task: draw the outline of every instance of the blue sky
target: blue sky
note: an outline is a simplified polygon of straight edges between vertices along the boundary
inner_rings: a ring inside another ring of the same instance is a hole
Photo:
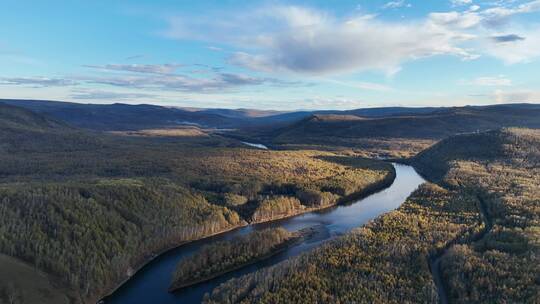
[[[48,99],[87,103],[148,103],[172,106],[273,109],[280,110],[309,109],[345,109],[381,106],[442,106],[540,101],[540,0],[440,0],[436,1],[414,0],[379,1],[375,0],[342,1],[232,1],[1,1],[0,7],[0,98]]]

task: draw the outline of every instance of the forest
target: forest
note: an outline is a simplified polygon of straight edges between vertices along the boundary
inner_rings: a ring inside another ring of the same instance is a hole
[[[199,282],[210,279],[216,276],[254,262],[262,258],[267,257],[278,252],[280,248],[284,248],[290,243],[302,237],[306,232],[298,232],[292,233],[282,228],[270,228],[260,231],[255,231],[247,235],[237,237],[229,241],[224,241],[203,247],[194,255],[181,260],[177,267],[169,290],[173,291],[180,288],[186,287]]]
[[[381,142],[355,149],[327,149],[323,146],[298,145],[289,150],[261,150],[248,148],[235,139],[207,133],[176,136],[175,132],[136,132],[108,133],[84,130],[17,107],[0,105],[0,254],[18,261],[3,259],[3,263],[16,271],[28,266],[60,283],[58,287],[40,283],[57,296],[60,288],[72,303],[91,303],[105,295],[157,254],[186,242],[249,224],[277,219],[338,204],[381,189],[392,183],[395,173],[390,163],[368,159],[361,156],[385,156],[384,152],[373,154]],[[436,143],[424,140],[395,142],[404,149],[386,156],[410,156],[429,146],[415,156],[400,160],[412,165],[431,182],[416,190],[400,208],[315,250],[272,267],[227,282],[205,297],[206,303],[372,303],[435,302],[441,298],[441,288],[450,303],[531,303],[540,296],[540,214],[538,209],[540,193],[540,133],[536,130],[509,128],[451,136]],[[245,262],[261,253],[256,249],[249,253],[238,253],[250,246],[219,244],[228,250],[209,248],[207,253],[179,267],[179,274],[195,273],[201,278]],[[27,275],[15,284],[0,284],[0,301],[18,303],[30,296],[22,292],[35,282]],[[228,259],[224,269],[203,267],[216,259]],[[255,234],[254,239],[285,241],[284,233],[280,239]],[[216,255],[218,251],[233,255]]]
[[[236,132],[238,136],[244,136],[247,141],[257,141],[285,149],[312,149],[333,151],[346,149],[371,158],[391,158],[395,159],[412,157],[434,144],[438,141],[454,135],[472,132],[493,130],[505,127],[540,128],[540,123],[537,119],[540,115],[540,106],[533,104],[500,104],[502,105],[453,107],[443,108],[410,108],[406,110],[393,112],[391,108],[387,108],[388,113],[382,115],[381,109],[362,109],[336,113],[326,111],[305,116],[295,122],[274,128],[267,128],[240,130]]]
[[[71,302],[91,303],[105,295],[152,257],[167,249],[192,240],[245,225],[249,222],[267,220],[338,203],[352,194],[362,193],[391,183],[394,173],[390,164],[359,158],[355,154],[313,151],[266,151],[248,148],[237,141],[217,136],[174,137],[128,136],[82,130],[17,107],[0,105],[0,248],[0,253],[15,257],[54,278],[70,291]],[[295,201],[291,208],[266,202]]]
[[[421,173],[433,182],[422,185],[398,210],[385,214],[373,222],[327,244],[318,249],[272,267],[226,282],[205,297],[205,303],[431,303],[439,302],[442,288],[448,303],[535,303],[540,295],[540,218],[539,205],[540,131],[524,129],[500,129],[481,133],[463,134],[446,139],[409,160]],[[437,273],[432,267],[439,267],[442,286],[435,284]],[[436,266],[432,261],[439,260],[441,266]]]
[[[475,198],[464,193],[449,191],[433,184],[425,184],[420,188],[397,210],[384,215],[375,221],[327,244],[313,251],[270,268],[229,281],[217,288],[205,299],[206,303],[377,303],[431,303],[437,301],[437,292],[432,282],[428,264],[428,256],[437,252],[448,242],[456,238],[467,238],[480,228]]]
[[[443,258],[441,265],[443,275],[449,291],[449,300],[456,303],[534,303],[540,296],[540,211],[538,207],[540,203],[540,132],[536,130],[518,129],[504,129],[480,134],[464,135],[447,142],[442,142],[431,151],[420,154],[415,161],[428,174],[434,171],[434,177],[450,187],[466,188],[482,197],[486,205],[486,215],[493,224],[484,237],[474,242],[453,246]],[[448,169],[441,175],[440,166],[431,171],[429,164],[441,163]],[[479,142],[483,144],[482,153],[478,153],[471,142]],[[456,141],[460,143],[457,154],[448,147],[456,147]]]

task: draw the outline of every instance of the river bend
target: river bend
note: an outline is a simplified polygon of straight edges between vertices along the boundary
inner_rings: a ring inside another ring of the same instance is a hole
[[[210,292],[220,284],[231,278],[240,276],[275,264],[318,246],[328,240],[345,233],[356,227],[360,226],[382,214],[398,208],[417,187],[425,181],[412,167],[395,163],[396,179],[390,187],[354,202],[277,221],[252,225],[183,245],[160,256],[155,259],[138,272],[110,296],[105,299],[105,303],[124,304],[137,304],[158,303],[163,304],[200,303],[205,293]],[[281,227],[293,231],[316,225],[321,226],[316,236],[267,259],[245,267],[206,282],[171,293],[167,291],[174,271],[178,262],[183,258],[197,252],[202,246],[223,240],[227,240],[239,235],[245,234],[251,231],[272,227]]]

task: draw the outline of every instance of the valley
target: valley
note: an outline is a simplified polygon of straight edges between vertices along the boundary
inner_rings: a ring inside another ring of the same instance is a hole
[[[504,129],[496,131],[455,136],[442,141],[411,160],[423,175],[440,185],[427,183],[419,187],[400,208],[381,217],[348,235],[292,260],[228,282],[216,289],[205,299],[205,303],[285,303],[322,300],[326,302],[374,302],[397,303],[407,302],[446,303],[497,303],[503,301],[534,304],[540,291],[538,283],[538,211],[538,160],[539,134],[537,130],[515,129]],[[437,270],[429,269],[439,264]]]
[[[181,1],[155,0],[121,1],[25,1],[0,1],[0,304],[540,304],[540,61],[540,0],[383,0],[325,1],[321,0]]]
[[[396,164],[396,179],[390,187],[357,201],[318,211],[308,213],[276,221],[256,224],[251,225],[206,239],[186,244],[168,252],[150,263],[111,295],[104,299],[105,303],[145,302],[156,301],[163,303],[193,302],[197,303],[201,301],[205,295],[229,280],[286,261],[291,258],[314,249],[323,244],[327,241],[341,236],[379,216],[398,207],[416,187],[425,181],[411,167]],[[232,272],[223,275],[204,283],[195,285],[172,293],[168,292],[168,287],[178,263],[197,255],[203,247],[217,243],[230,240],[253,232],[276,227],[281,227],[292,232],[315,226],[315,235],[273,256]]]
[[[47,273],[62,278],[62,283],[70,292],[71,302],[94,302],[157,254],[180,244],[246,225],[251,222],[262,222],[328,207],[356,195],[361,195],[389,185],[393,179],[393,170],[390,164],[328,152],[310,151],[267,151],[248,148],[240,142],[214,136],[189,138],[121,136],[78,129],[23,109],[11,106],[0,106],[2,152],[0,166],[0,192],[2,197],[0,250],[5,254],[16,257]]]
[[[320,299],[324,302],[374,302],[397,303],[421,298],[423,302],[482,302],[488,289],[493,295],[491,300],[504,298],[514,302],[530,302],[538,292],[536,270],[525,276],[524,266],[536,264],[538,181],[538,130],[509,127],[537,128],[536,107],[522,105],[467,109],[440,113],[411,113],[367,118],[338,114],[293,122],[288,128],[248,127],[226,132],[190,126],[155,126],[161,129],[105,130],[76,127],[52,117],[12,105],[0,105],[0,152],[0,207],[0,252],[9,258],[4,261],[12,270],[27,264],[44,279],[43,287],[53,300],[61,297],[68,303],[93,303],[103,298],[106,303],[140,303],[159,299],[160,303],[194,302],[219,303],[286,303]],[[167,290],[177,263],[207,245],[267,227],[282,227],[291,233],[314,224],[322,225],[312,237],[249,264],[205,274],[209,281],[168,294]],[[24,300],[21,291],[31,289],[31,272],[10,284],[1,284],[6,298],[12,295]],[[462,117],[454,127],[447,125],[425,131],[425,124],[443,121],[447,117]],[[499,287],[495,282],[511,277],[508,287]],[[412,166],[392,165],[385,158]],[[412,167],[429,181],[424,183]],[[494,281],[484,279],[487,272]]]

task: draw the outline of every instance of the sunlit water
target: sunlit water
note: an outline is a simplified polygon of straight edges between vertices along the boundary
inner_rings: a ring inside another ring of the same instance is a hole
[[[104,302],[108,303],[136,304],[141,303],[158,303],[162,304],[175,303],[199,303],[205,294],[230,278],[237,277],[277,263],[311,249],[336,236],[341,235],[379,216],[400,206],[413,191],[424,181],[415,171],[412,167],[398,164],[394,164],[397,176],[394,182],[389,188],[347,205],[342,205],[324,210],[305,214],[282,220],[249,226],[182,246],[168,252],[157,258],[142,269]],[[203,283],[171,293],[167,291],[176,265],[183,257],[191,255],[203,246],[217,241],[226,240],[256,230],[272,227],[282,227],[288,230],[293,231],[319,224],[323,227],[316,236],[265,260]]]
[[[253,143],[247,142],[242,142],[243,144],[253,147],[261,149],[268,150],[268,147],[262,144]]]

